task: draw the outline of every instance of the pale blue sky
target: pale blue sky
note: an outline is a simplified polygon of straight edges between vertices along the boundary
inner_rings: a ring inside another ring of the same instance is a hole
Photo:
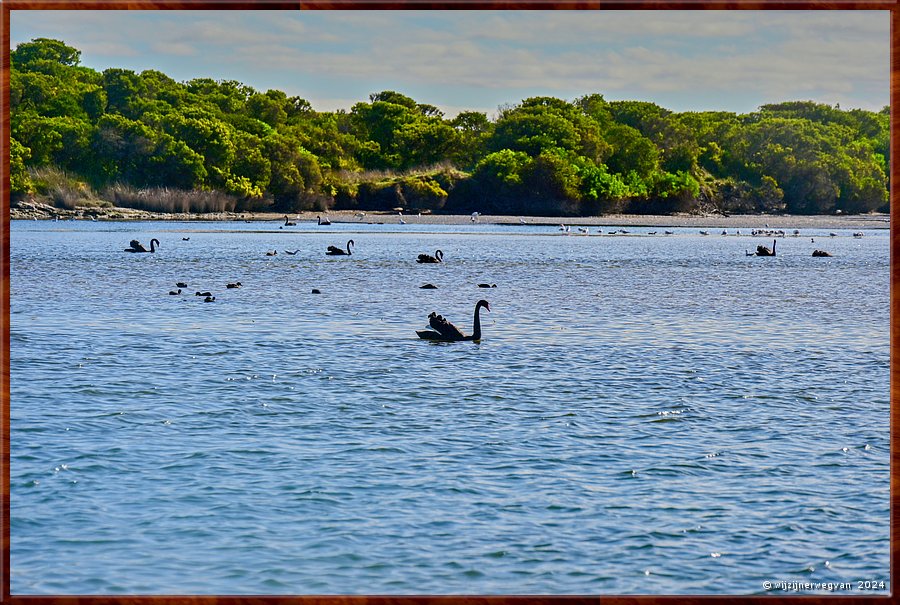
[[[377,90],[395,90],[444,109],[449,117],[466,108],[494,114],[499,105],[518,102],[530,96],[547,95],[569,100],[596,92],[611,100],[649,100],[676,111],[707,110],[750,112],[762,104],[790,100],[807,100],[877,111],[889,103],[889,11],[79,11],[12,11],[10,16],[11,46],[38,37],[58,38],[82,51],[82,64],[98,70],[120,67],[136,70],[157,69],[182,82],[197,77],[237,80],[262,91],[273,88],[308,99],[318,111],[348,108]]]

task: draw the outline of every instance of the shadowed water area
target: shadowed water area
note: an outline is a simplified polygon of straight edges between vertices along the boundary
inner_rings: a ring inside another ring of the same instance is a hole
[[[577,594],[760,594],[765,581],[848,582],[856,595],[858,581],[889,581],[889,232],[809,231],[779,239],[775,258],[745,256],[772,237],[700,235],[697,229],[633,228],[628,235],[561,234],[553,226],[309,225],[280,229],[271,223],[109,223],[12,221],[11,228],[11,593]],[[488,299],[481,342],[431,343],[415,337],[435,310],[470,334],[475,302]],[[161,240],[156,254],[125,254],[130,239],[151,240]],[[355,243],[352,256],[326,257],[325,248]],[[443,250],[444,263],[422,265],[415,258]],[[194,291],[212,291],[217,300],[207,304]],[[829,250],[833,258],[811,258],[815,248]]]

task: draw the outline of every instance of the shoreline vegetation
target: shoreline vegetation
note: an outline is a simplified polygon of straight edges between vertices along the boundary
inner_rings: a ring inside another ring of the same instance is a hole
[[[258,91],[241,82],[200,78],[181,83],[156,70],[107,69],[102,72],[80,65],[80,51],[58,40],[40,38],[18,45],[10,57],[10,203],[16,217],[46,203],[62,211],[102,216],[134,214],[120,208],[163,214],[349,212],[387,212],[400,207],[405,214],[466,216],[474,212],[495,216],[567,217],[566,222],[613,215],[862,215],[889,212],[889,106],[877,112],[798,100],[767,104],[748,114],[717,111],[674,112],[651,102],[631,100],[610,101],[593,91],[571,101],[542,95],[501,106],[494,115],[468,110],[448,119],[438,107],[388,89],[344,109],[317,112],[307,100],[278,90]]]

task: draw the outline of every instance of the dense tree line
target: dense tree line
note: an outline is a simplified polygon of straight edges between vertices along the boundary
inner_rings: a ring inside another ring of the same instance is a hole
[[[47,191],[39,169],[54,168],[83,181],[88,189],[100,192],[121,184],[143,189],[155,187],[224,192],[248,208],[288,211],[335,208],[384,209],[396,207],[434,211],[588,215],[610,212],[657,212],[695,211],[820,213],[886,211],[888,200],[889,108],[877,113],[809,102],[789,102],[762,106],[755,113],[703,112],[675,113],[648,101],[607,101],[598,93],[570,101],[538,96],[501,109],[495,119],[471,110],[447,120],[439,109],[394,91],[377,92],[348,110],[318,112],[305,100],[274,89],[261,92],[239,82],[198,79],[180,83],[158,71],[93,70],[80,65],[80,52],[58,40],[37,39],[19,45],[11,54],[11,188],[14,198]]]

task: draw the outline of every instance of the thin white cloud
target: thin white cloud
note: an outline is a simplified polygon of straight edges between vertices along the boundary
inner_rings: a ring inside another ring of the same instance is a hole
[[[11,22],[14,43],[23,40],[19,30],[60,38],[82,50],[84,59],[105,60],[104,68],[126,58],[145,58],[141,65],[177,65],[179,73],[241,80],[256,88],[303,88],[305,98],[348,99],[351,89],[431,89],[437,96],[452,91],[458,100],[445,102],[457,108],[463,90],[476,108],[488,105],[483,99],[504,94],[513,103],[523,89],[557,96],[598,92],[612,96],[626,92],[653,98],[666,94],[695,95],[699,109],[722,91],[778,101],[803,95],[824,98],[865,99],[878,106],[889,102],[889,14],[885,11],[411,11],[30,11],[21,19],[15,10]],[[165,57],[185,59],[179,63],[163,63]]]

